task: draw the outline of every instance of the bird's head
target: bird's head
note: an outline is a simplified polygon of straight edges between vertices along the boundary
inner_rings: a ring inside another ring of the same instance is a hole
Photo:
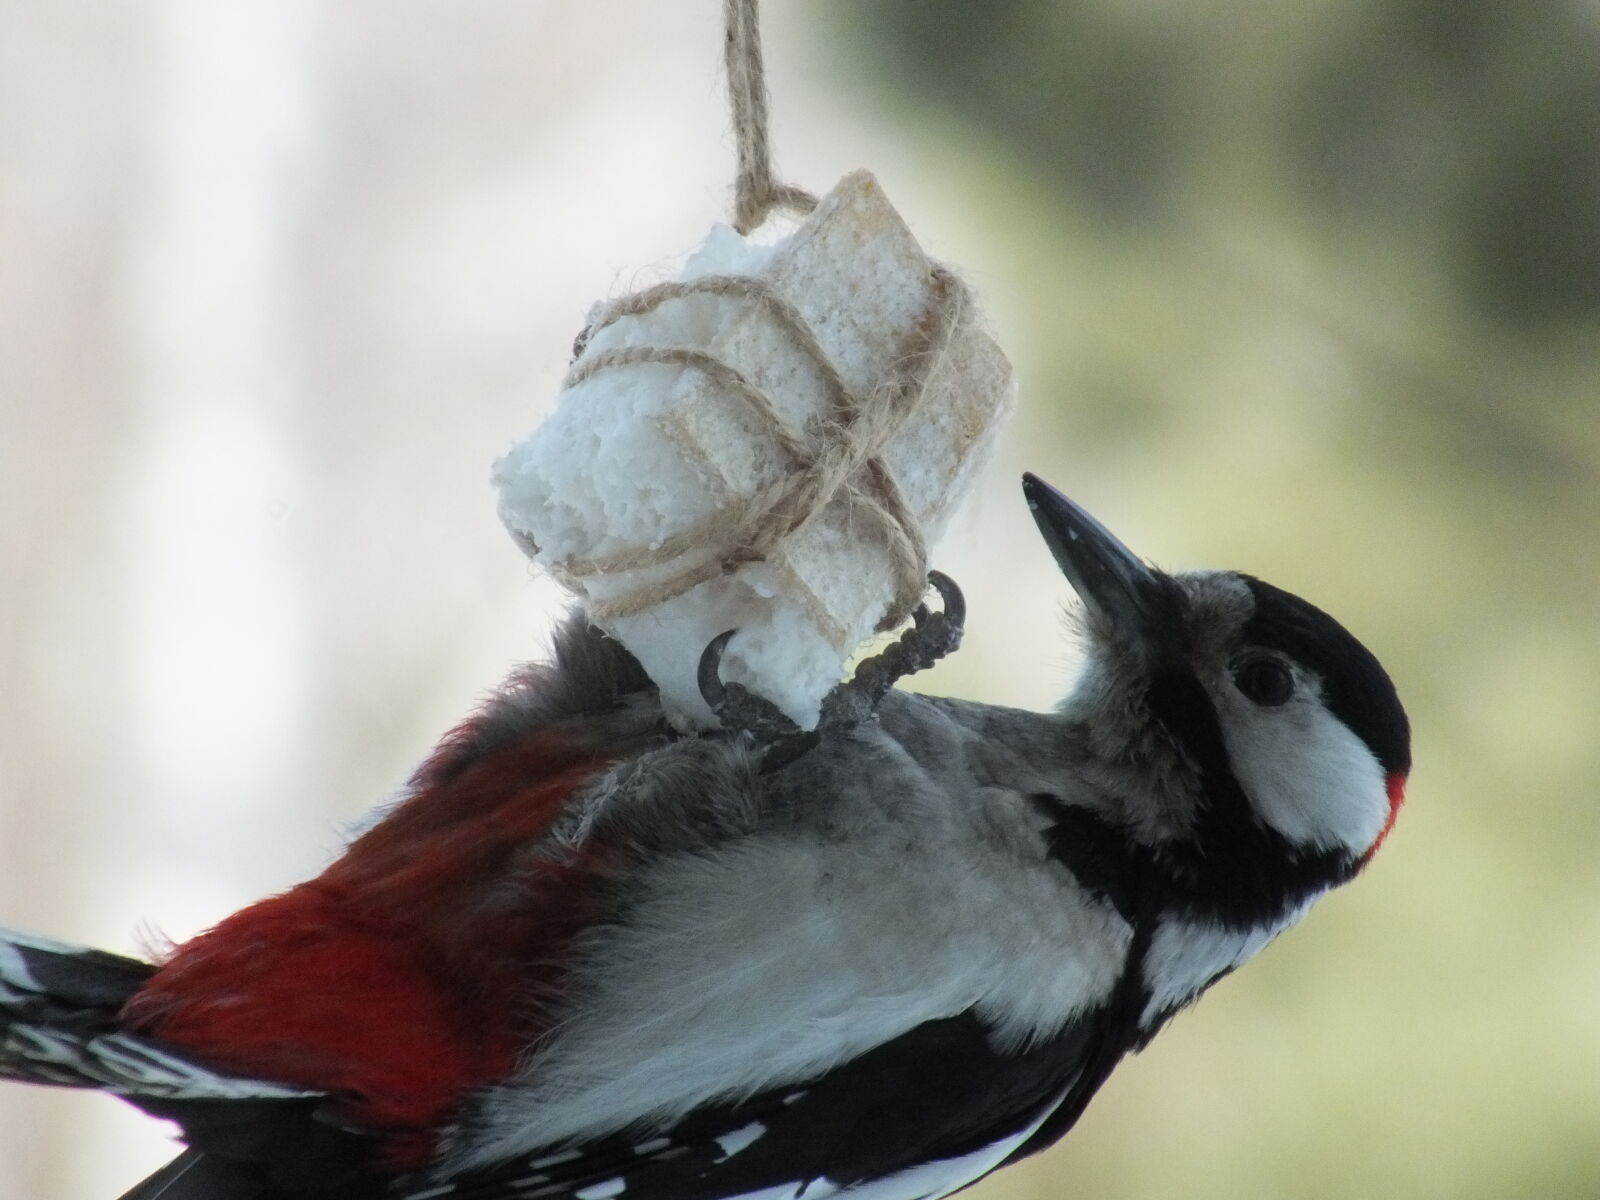
[[[1082,602],[1087,663],[1064,711],[1081,725],[1093,758],[1121,781],[1120,820],[1131,835],[1165,855],[1182,875],[1207,877],[1206,888],[1223,888],[1242,909],[1273,906],[1268,897],[1307,896],[1352,876],[1377,851],[1400,806],[1410,764],[1409,723],[1391,681],[1375,656],[1330,616],[1296,596],[1247,575],[1224,571],[1165,573],[1148,566],[1086,512],[1046,483],[1027,474],[1024,493],[1045,540]]]

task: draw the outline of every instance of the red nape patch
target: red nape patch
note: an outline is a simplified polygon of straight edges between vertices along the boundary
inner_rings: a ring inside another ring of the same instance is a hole
[[[1368,861],[1374,856],[1390,834],[1405,798],[1405,791],[1408,777],[1404,774],[1398,772],[1388,775],[1386,781],[1386,789],[1389,807],[1389,814],[1376,840],[1365,856]]]
[[[547,859],[529,852],[567,801],[606,762],[538,735],[495,751],[450,776],[428,782],[317,878],[243,910],[178,949],[122,1012],[128,1025],[189,1050],[220,1069],[332,1092],[345,1098],[350,1120],[385,1134],[391,1166],[416,1167],[432,1155],[432,1132],[471,1088],[506,1078],[543,1023],[538,1001],[559,985],[560,951],[576,932],[604,914],[605,901],[594,851]]]

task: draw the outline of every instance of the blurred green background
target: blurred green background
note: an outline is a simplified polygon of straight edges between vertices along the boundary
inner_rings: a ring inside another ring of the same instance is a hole
[[[1020,440],[1073,463],[1072,488],[1117,499],[1107,522],[1128,521],[1183,561],[1253,568],[1325,605],[1378,649],[1414,720],[1416,767],[1403,820],[1369,875],[1179,1021],[1140,1059],[1126,1064],[1061,1149],[983,1186],[990,1198],[1589,1197],[1600,1195],[1600,620],[1600,7],[1557,0],[1360,0],[1289,3],[1132,0],[836,0],[811,49],[897,124],[927,172],[939,172],[983,246],[984,272],[1007,281],[1005,324],[1025,381]]]
[[[872,167],[921,239],[971,279],[1023,382],[1018,416],[939,558],[973,601],[968,647],[924,685],[997,702],[1048,705],[1071,671],[1052,613],[1066,597],[1017,501],[1016,472],[1039,470],[1164,567],[1230,566],[1265,576],[1331,610],[1384,659],[1412,713],[1416,766],[1403,819],[1371,870],[1123,1065],[1062,1146],[981,1186],[990,1200],[1346,1200],[1600,1197],[1600,548],[1600,6],[1585,0],[768,0],[768,51],[780,167],[816,191],[856,166]],[[191,932],[318,869],[354,820],[514,661],[538,653],[558,602],[497,529],[485,468],[547,405],[589,302],[649,282],[648,264],[691,248],[726,205],[731,170],[713,0],[13,0],[0,20],[0,921],[125,950]],[[171,1152],[155,1124],[103,1098],[0,1089],[0,1194],[63,1200],[112,1196]]]

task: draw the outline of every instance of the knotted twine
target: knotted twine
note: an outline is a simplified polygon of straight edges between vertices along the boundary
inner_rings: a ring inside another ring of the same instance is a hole
[[[891,376],[863,397],[853,394],[798,307],[760,278],[719,274],[659,284],[611,302],[588,324],[575,345],[576,361],[562,385],[568,389],[607,369],[648,364],[695,368],[747,404],[792,465],[782,478],[748,496],[736,497],[704,520],[649,546],[551,564],[552,572],[571,588],[584,578],[658,567],[692,553],[696,561],[652,584],[606,601],[590,600],[590,616],[599,621],[635,615],[749,563],[763,561],[838,498],[871,518],[887,551],[895,584],[893,599],[877,628],[880,632],[901,624],[921,600],[927,575],[927,546],[923,531],[881,455],[898,432],[915,415],[940,362],[966,319],[966,289],[953,273],[938,264],[930,270],[930,302],[903,341]],[[818,370],[826,395],[826,411],[801,430],[790,424],[763,389],[737,368],[697,346],[625,347],[583,355],[584,346],[596,333],[623,317],[644,315],[670,300],[694,295],[726,296],[759,304]],[[759,33],[758,0],[725,0],[725,62],[737,155],[733,225],[742,236],[752,231],[777,207],[808,214],[818,204],[815,195],[775,178],[768,131],[768,101]]]

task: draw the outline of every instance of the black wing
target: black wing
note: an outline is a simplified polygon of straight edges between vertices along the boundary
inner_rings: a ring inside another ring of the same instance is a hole
[[[559,1152],[538,1152],[447,1183],[412,1181],[393,1188],[395,1200],[605,1200],[618,1195],[639,1200],[709,1200],[767,1192],[771,1198],[817,1196],[848,1187],[895,1200],[945,1194],[974,1181],[1005,1161],[1042,1147],[1036,1132],[1049,1123],[1056,1138],[1070,1126],[1053,1118],[1070,1104],[1074,1118],[1127,1047],[1108,1006],[1086,1014],[1052,1037],[1016,1051],[996,1050],[986,1025],[973,1013],[927,1023],[813,1081],[763,1092],[743,1102],[699,1109],[659,1137],[621,1134]]]

